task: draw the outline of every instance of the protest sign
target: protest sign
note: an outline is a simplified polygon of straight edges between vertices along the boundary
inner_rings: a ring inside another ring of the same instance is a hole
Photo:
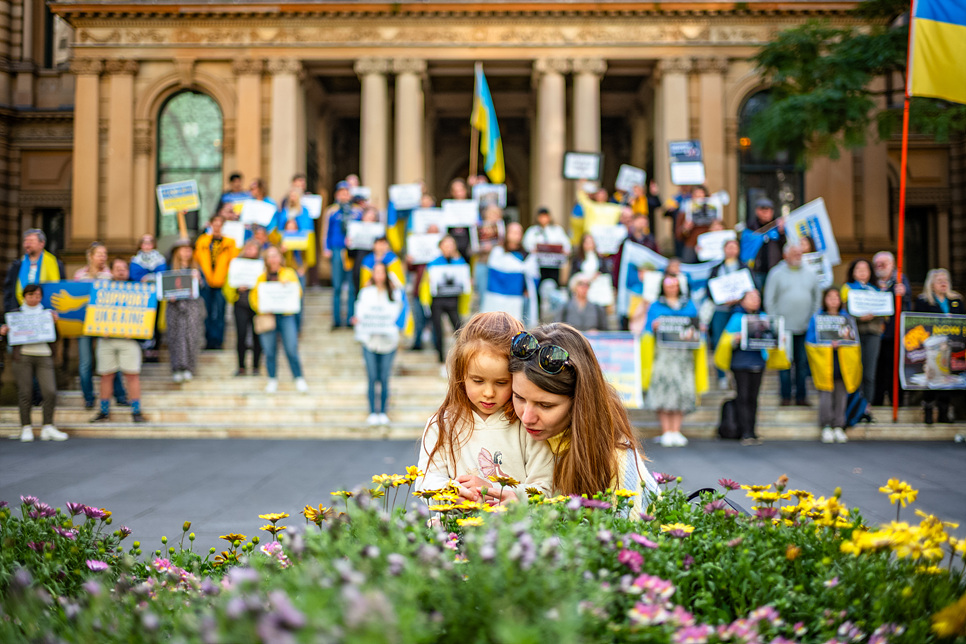
[[[321,216],[323,205],[323,199],[321,195],[311,194],[303,194],[301,198],[301,205],[305,207],[309,214],[310,218],[317,219]]]
[[[535,252],[538,265],[542,268],[558,268],[567,263],[568,257],[562,244],[541,244],[537,243],[535,247]]]
[[[183,270],[167,271],[156,273],[157,296],[159,299],[170,300],[195,299],[199,297],[199,284],[197,274],[193,269]]]
[[[411,183],[409,184],[394,184],[389,186],[389,200],[397,210],[411,210],[420,207],[423,191],[421,183]]]
[[[90,301],[86,309],[83,330],[85,336],[142,339],[151,339],[154,335],[157,310],[157,284],[99,280],[92,283]]]
[[[894,294],[888,291],[879,291],[853,288],[849,288],[847,295],[847,306],[849,314],[855,317],[861,317],[870,315],[881,316],[890,316],[894,314],[895,310]]]
[[[614,386],[626,407],[639,409],[643,407],[643,398],[641,376],[640,338],[629,332],[587,332],[585,336],[593,349],[606,380]]]
[[[840,264],[841,260],[839,250],[823,199],[819,198],[792,211],[785,219],[785,229],[787,241],[794,244],[800,243],[801,239],[807,236],[812,240],[815,252],[823,253],[832,266]]]
[[[386,232],[384,224],[376,222],[350,221],[347,225],[346,244],[348,249],[355,250],[372,250],[375,240],[385,236]]]
[[[240,220],[245,224],[254,224],[267,227],[271,225],[277,211],[276,207],[271,203],[265,201],[249,199],[242,202],[242,206],[240,216]]]
[[[816,315],[815,320],[815,326],[816,344],[827,345],[834,343],[842,345],[849,345],[856,344],[858,340],[858,332],[854,319],[839,315]]]
[[[51,310],[44,310],[37,313],[11,312],[5,314],[5,319],[8,329],[7,341],[10,346],[15,346],[27,344],[55,342],[56,338],[55,325]]]
[[[457,264],[436,264],[428,267],[431,291],[432,297],[449,297],[462,295],[471,291],[470,269],[468,264],[464,263]]]
[[[599,181],[601,173],[603,154],[576,152],[571,151],[564,154],[562,174],[564,178],[572,180]]]
[[[626,192],[630,192],[635,186],[642,186],[646,185],[646,174],[645,170],[626,164],[621,164],[615,183],[616,189]]]
[[[782,316],[765,316],[743,315],[741,321],[741,334],[740,349],[745,350],[766,350],[777,349],[781,346],[784,335],[784,320]]]
[[[616,254],[627,235],[627,229],[621,225],[596,225],[588,229],[595,242],[597,253],[600,255],[611,255]]]
[[[399,330],[397,323],[400,314],[398,305],[390,302],[382,302],[369,299],[361,299],[356,303],[355,313],[356,322],[354,326],[356,340],[363,341],[374,335],[398,336]]]
[[[350,189],[350,196],[354,199],[358,198],[367,201],[371,201],[371,188],[366,186],[356,186],[351,188]]]
[[[696,349],[701,346],[701,336],[697,318],[682,316],[658,316],[657,321],[656,339],[658,347]]]
[[[156,187],[158,203],[162,214],[174,214],[180,212],[194,211],[200,209],[200,198],[197,183],[194,179],[184,181],[161,184]]]
[[[480,252],[488,252],[498,245],[502,243],[505,237],[505,222],[501,219],[496,221],[491,221],[481,222],[477,227],[477,235]]]
[[[802,254],[802,264],[818,276],[820,285],[823,289],[832,286],[833,282],[833,277],[832,268],[828,260],[823,253],[819,252],[813,252]]]
[[[472,196],[481,209],[488,205],[495,204],[504,209],[507,203],[507,186],[504,184],[495,184],[481,183],[473,186],[472,191]]]
[[[705,173],[700,140],[687,140],[683,141],[669,141],[671,183],[675,185],[701,185],[705,183]]]
[[[742,269],[736,272],[709,279],[707,285],[710,296],[715,304],[721,305],[741,300],[746,292],[756,289],[751,272],[747,269]]]
[[[235,289],[242,288],[253,288],[259,276],[265,272],[264,262],[260,259],[250,259],[235,257],[229,265],[227,280],[230,287]]]
[[[301,309],[300,285],[296,282],[260,282],[257,286],[258,313],[297,314]]]
[[[725,258],[724,249],[724,245],[727,241],[737,239],[735,230],[720,230],[718,231],[712,231],[701,234],[697,237],[696,251],[699,261],[721,261]]]
[[[306,251],[309,247],[309,231],[284,231],[282,237],[280,246],[283,252],[294,251]]]
[[[442,233],[412,233],[407,236],[406,252],[409,259],[409,263],[413,265],[420,265],[427,264],[441,255],[439,248],[439,243],[443,235]]]
[[[242,248],[244,244],[246,236],[246,227],[244,223],[240,221],[224,221],[222,228],[222,233],[223,237],[232,239],[234,241],[237,248]]]
[[[479,207],[476,201],[470,200],[460,200],[448,199],[441,202],[443,213],[443,221],[447,227],[465,227],[470,228],[476,226],[479,220]]]
[[[899,374],[902,388],[907,390],[946,389],[966,389],[966,316],[960,315],[926,314],[902,312],[900,320],[902,336]]]
[[[44,308],[50,309],[58,313],[56,324],[57,331],[61,336],[70,338],[82,336],[85,316],[91,293],[91,282],[60,281],[60,282],[43,283],[43,293],[42,304]]]
[[[431,226],[437,226],[437,232],[442,232],[445,227],[443,223],[444,219],[443,210],[440,208],[418,208],[413,211],[410,219],[411,223],[412,232],[417,233],[427,233]]]
[[[628,315],[632,294],[643,295],[643,286],[639,270],[642,266],[649,272],[662,271],[667,267],[668,259],[641,244],[626,240],[623,245],[618,276],[618,290],[617,307],[619,315]],[[711,270],[715,264],[710,262],[695,264],[681,264],[681,274],[686,278],[681,285],[695,305],[699,307],[707,292],[707,283]],[[656,285],[660,285],[660,278],[657,278]]]

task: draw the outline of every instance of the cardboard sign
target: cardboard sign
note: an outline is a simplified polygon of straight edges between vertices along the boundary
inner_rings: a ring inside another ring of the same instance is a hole
[[[437,226],[437,232],[442,232],[445,228],[443,210],[440,208],[417,208],[412,213],[410,221],[413,233],[427,233],[429,228],[432,226]]]
[[[12,312],[5,314],[5,320],[8,327],[7,341],[10,346],[15,346],[27,344],[55,342],[56,338],[56,329],[51,310],[45,310],[37,313]]]
[[[470,200],[456,200],[448,199],[441,202],[443,213],[443,220],[448,227],[464,227],[471,228],[476,226],[479,221],[479,207],[476,201]]]
[[[366,201],[371,201],[371,188],[366,186],[357,186],[350,189],[350,195],[353,199],[360,198]]]
[[[823,253],[819,252],[813,252],[802,254],[802,264],[818,276],[820,285],[823,289],[832,286],[834,278],[831,265]]]
[[[858,332],[854,320],[840,315],[817,315],[815,319],[816,344],[827,345],[834,343],[841,345],[855,345],[858,341]]]
[[[162,184],[158,185],[156,189],[159,206],[162,214],[168,215],[180,212],[195,211],[200,209],[200,198],[197,183],[194,179],[184,181]]]
[[[157,310],[157,284],[99,280],[92,283],[90,301],[86,309],[84,323],[84,334],[88,336],[139,339],[151,339],[154,335]]]
[[[255,224],[267,227],[270,226],[275,217],[277,210],[275,206],[271,203],[264,201],[252,199],[243,200],[240,216],[240,220],[245,224]]]
[[[658,347],[696,349],[701,346],[701,335],[697,318],[682,316],[661,316],[657,318],[658,326],[655,334]]]
[[[725,259],[724,249],[724,245],[727,241],[737,239],[735,230],[721,230],[719,231],[711,231],[698,235],[696,248],[697,256],[700,261],[721,261]]]
[[[57,332],[63,337],[79,337],[83,335],[83,328],[86,310],[91,294],[91,282],[59,281],[61,282],[44,283],[42,304],[44,308],[49,309],[58,313],[58,319],[56,325]]]
[[[264,262],[260,259],[251,259],[236,257],[230,262],[228,271],[227,280],[230,287],[235,289],[242,288],[253,288],[255,285],[259,276],[265,272]]]
[[[408,184],[394,184],[389,186],[389,200],[397,210],[411,210],[420,207],[423,193],[422,185],[419,183],[412,183]]]
[[[721,305],[743,299],[744,294],[756,288],[751,273],[747,268],[714,278],[708,280],[708,290],[714,304]]]
[[[849,289],[847,297],[847,307],[850,314],[855,317],[862,317],[870,315],[881,316],[890,316],[894,314],[895,310],[894,294],[888,291],[878,291],[862,289]]]
[[[700,141],[696,140],[688,140],[684,141],[669,141],[671,183],[675,185],[702,185],[706,180]]]
[[[537,244],[535,250],[538,265],[543,268],[558,268],[567,263],[568,256],[564,251],[563,244]]]
[[[900,379],[903,389],[921,390],[930,389],[946,390],[957,389],[966,389],[966,315],[924,314],[902,312],[900,320],[900,327],[902,334],[900,364]]]
[[[605,378],[617,391],[626,407],[640,409],[644,404],[642,391],[640,355],[640,337],[635,337],[631,332],[587,332],[585,336],[593,349]]]
[[[356,339],[362,341],[373,335],[379,335],[398,336],[399,330],[397,323],[400,312],[398,304],[391,302],[384,302],[362,299],[356,302],[355,313],[356,321],[354,326]]]
[[[157,295],[159,299],[170,300],[195,299],[199,297],[199,283],[195,270],[187,270],[165,271],[156,274]]]
[[[502,243],[505,237],[505,225],[503,219],[497,221],[481,222],[477,227],[477,235],[480,252],[488,252],[498,245]]]
[[[407,236],[406,252],[411,265],[423,265],[427,264],[441,255],[439,248],[439,243],[443,236],[443,233],[412,233]]]
[[[621,164],[615,183],[617,189],[625,192],[629,192],[636,186],[646,186],[646,171],[640,168],[625,164]]]
[[[459,264],[441,264],[430,266],[427,270],[429,274],[431,293],[433,297],[450,297],[457,296],[471,292],[470,266],[464,262]]]
[[[321,215],[323,207],[323,199],[321,195],[311,194],[303,194],[301,198],[301,203],[308,211],[310,218],[314,219],[318,219]]]
[[[564,154],[562,174],[565,179],[574,180],[599,181],[601,173],[603,154],[576,152],[571,151]]]
[[[258,313],[294,314],[301,311],[301,304],[300,285],[296,282],[262,282],[257,285],[257,291]]]
[[[222,228],[222,233],[223,237],[233,239],[237,248],[242,248],[244,244],[247,230],[245,224],[240,221],[224,221]]]
[[[745,350],[769,350],[781,348],[784,333],[784,320],[782,316],[762,316],[742,315],[740,349]]]
[[[472,189],[472,196],[481,209],[491,204],[495,204],[504,209],[507,203],[507,186],[504,184],[486,184],[475,184]]]
[[[354,250],[372,250],[375,240],[385,236],[386,232],[385,225],[381,223],[377,222],[349,221],[347,227],[347,232],[346,236],[347,244],[347,248]]]
[[[823,253],[832,266],[840,264],[841,260],[840,254],[823,198],[819,198],[792,211],[785,219],[785,228],[787,241],[791,243],[799,243],[803,237],[807,236],[812,240],[815,251]]]
[[[597,225],[592,227],[589,231],[594,240],[599,255],[612,255],[618,252],[622,243],[627,236],[627,230],[623,225],[603,226]]]

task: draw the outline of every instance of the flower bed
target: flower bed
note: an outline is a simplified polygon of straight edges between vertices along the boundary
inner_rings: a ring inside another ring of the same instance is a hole
[[[949,524],[920,513],[917,524],[896,521],[876,529],[865,527],[857,509],[847,509],[839,495],[819,499],[804,491],[788,489],[786,480],[763,486],[744,486],[754,514],[738,513],[727,500],[748,503],[732,480],[719,481],[725,491],[688,503],[677,479],[659,474],[662,491],[641,517],[625,518],[632,501],[625,490],[593,499],[531,496],[530,503],[495,509],[465,502],[444,489],[429,495],[436,519],[422,501],[411,502],[409,487],[417,473],[413,467],[406,474],[373,476],[375,489],[335,492],[333,506],[304,507],[305,526],[285,513],[261,514],[263,539],[239,533],[224,535],[225,550],[194,553],[189,522],[177,541],[145,554],[126,528],[113,529],[109,511],[70,503],[65,512],[24,496],[18,508],[0,508],[0,642],[53,641],[354,642],[626,642],[683,643],[722,642],[934,642],[966,639],[966,584],[962,574],[966,543],[948,535]],[[892,481],[882,488],[900,512],[917,494],[902,482]]]

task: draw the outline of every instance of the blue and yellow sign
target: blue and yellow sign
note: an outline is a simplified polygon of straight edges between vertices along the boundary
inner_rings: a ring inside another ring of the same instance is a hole
[[[152,283],[142,283],[99,280],[91,284],[92,289],[84,320],[84,336],[142,339],[149,339],[153,337],[157,310],[156,284]]]
[[[86,282],[59,281],[42,284],[43,293],[42,306],[58,313],[58,319],[56,325],[59,336],[69,338],[82,336],[86,311],[91,295],[92,283]]]

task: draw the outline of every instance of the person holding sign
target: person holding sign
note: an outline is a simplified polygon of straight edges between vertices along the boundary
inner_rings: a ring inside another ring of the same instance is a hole
[[[216,213],[210,220],[209,225],[210,231],[198,236],[195,245],[195,258],[204,277],[204,284],[200,291],[206,310],[205,328],[206,350],[220,350],[223,346],[226,304],[222,291],[226,281],[229,263],[238,254],[234,240],[223,236],[222,229],[225,220],[223,216]]]
[[[930,270],[927,274],[922,293],[915,302],[915,312],[936,313],[950,315],[966,315],[963,296],[951,289],[951,281],[949,272],[944,268]],[[923,393],[924,422],[931,425],[933,421],[933,409],[938,410],[938,423],[951,423],[952,419],[949,412],[951,398],[949,391],[939,391],[928,389]]]
[[[168,267],[166,258],[157,248],[156,238],[150,234],[146,234],[141,237],[138,253],[130,260],[130,273],[131,281],[139,282],[154,281],[156,273],[167,271]],[[159,313],[156,319],[155,334],[153,338],[141,341],[141,345],[145,355],[145,360],[149,362],[158,362],[158,348],[161,342],[161,333],[159,328],[162,318],[162,313],[159,309]]]
[[[202,325],[204,314],[204,307],[201,300],[196,297],[178,299],[168,298],[166,315],[168,344],[173,382],[178,383],[191,381],[197,365],[197,358],[201,339],[198,332]],[[201,280],[201,273],[195,260],[193,247],[188,239],[181,239],[176,242],[172,249],[171,271],[191,271],[195,280]]]
[[[67,441],[68,435],[54,427],[54,415],[57,395],[52,348],[48,341],[13,345],[14,372],[17,385],[19,412],[22,429],[20,436],[21,442],[32,442],[34,437],[31,421],[31,409],[33,404],[35,379],[39,383],[42,399],[43,423],[40,437],[41,441]],[[43,293],[41,284],[29,283],[23,286],[21,293],[24,301],[20,308],[20,313],[32,317],[44,314],[46,310],[41,303]],[[0,327],[0,335],[9,336],[11,328],[7,323]],[[54,322],[57,318],[56,312],[47,312]]]
[[[393,362],[399,343],[399,332],[405,322],[405,294],[398,284],[394,284],[384,263],[378,262],[373,265],[368,283],[360,290],[356,305],[356,316],[352,319],[357,340],[361,342],[368,378],[368,397],[370,413],[366,421],[369,426],[386,425],[391,421],[386,414],[389,394],[389,381]],[[380,390],[379,406],[376,399],[377,383]]]
[[[838,288],[826,288],[822,296],[822,310],[811,318],[806,335],[806,351],[814,385],[819,393],[819,422],[822,443],[844,443],[848,440],[845,432],[847,396],[858,389],[863,379],[864,360],[856,338],[852,318],[842,310],[844,304]]]
[[[251,198],[251,194],[243,189],[243,175],[239,172],[232,172],[229,177],[229,184],[226,188],[225,192],[221,195],[219,202],[218,211],[223,204],[234,204]]]
[[[329,207],[324,215],[326,225],[325,242],[323,255],[331,260],[331,275],[333,290],[333,330],[348,325],[348,320],[353,316],[356,288],[350,273],[351,267],[346,260],[346,236],[349,221],[361,219],[361,212],[351,206],[350,184],[346,181],[341,181],[336,184],[334,193],[335,203]],[[343,288],[348,286],[348,310],[344,323],[341,304]]]
[[[869,314],[856,316],[861,351],[862,375],[861,391],[866,401],[872,401],[875,390],[876,367],[887,317]],[[871,265],[866,259],[858,258],[850,264],[845,285],[841,289],[841,301],[847,305],[850,293],[856,291],[880,292],[872,281],[873,273]],[[885,294],[884,299],[892,301],[891,294]],[[865,420],[872,421],[871,415],[867,413]]]
[[[697,395],[707,390],[707,355],[704,343],[699,340],[697,349],[657,346],[656,340],[664,317],[677,317],[697,318],[697,310],[693,302],[683,295],[678,276],[666,275],[662,281],[659,299],[648,308],[641,345],[642,361],[642,385],[646,392],[644,408],[657,412],[662,434],[658,440],[663,447],[684,447],[689,443],[681,431],[684,415],[695,410]]]
[[[272,394],[278,391],[277,369],[277,350],[278,336],[281,335],[282,344],[294,379],[296,390],[301,393],[308,393],[308,386],[303,376],[298,351],[298,334],[293,313],[264,313],[274,318],[274,324],[268,324],[271,328],[264,329],[259,335],[259,340],[266,358],[268,380],[265,391]],[[250,306],[257,315],[261,314],[259,306],[260,299],[259,285],[267,283],[293,283],[297,286],[299,300],[302,292],[297,273],[292,269],[283,265],[283,255],[277,247],[271,247],[262,254],[266,269],[249,293]]]
[[[560,267],[566,263],[571,250],[571,241],[565,230],[560,226],[552,223],[551,213],[546,207],[539,207],[536,213],[537,224],[529,227],[523,237],[523,247],[529,253],[536,253],[539,267],[541,280],[550,279],[558,286],[560,285]]]
[[[246,357],[250,341],[252,349],[252,375],[258,375],[261,354],[261,344],[254,326],[255,313],[250,304],[249,295],[257,280],[257,275],[249,280],[243,279],[233,267],[237,261],[249,266],[259,266],[258,276],[264,271],[264,265],[260,258],[260,243],[253,239],[245,243],[239,256],[234,259],[229,267],[229,275],[223,290],[227,302],[233,306],[236,334],[236,349],[238,360],[238,367],[234,374],[237,377],[246,375]],[[233,284],[233,279],[243,280]]]
[[[45,250],[46,242],[46,235],[41,229],[32,228],[25,231],[22,237],[22,241],[24,253],[23,257],[15,261],[8,267],[4,284],[4,294],[3,298],[4,310],[10,312],[16,311],[23,302],[23,288],[28,284],[61,281],[66,275],[62,262],[53,255]]]
[[[445,354],[442,322],[444,315],[448,317],[455,333],[462,327],[461,315],[469,313],[469,295],[471,291],[468,263],[460,256],[456,242],[451,235],[446,235],[438,244],[442,255],[427,265],[420,288],[420,300],[430,307],[434,342],[441,368],[441,374],[445,374]]]
[[[740,251],[740,246],[737,240],[732,239],[725,242],[723,249],[725,258],[712,269],[708,280],[736,273],[748,267],[739,259]],[[740,298],[725,302],[716,303],[710,322],[710,345],[716,347],[721,336],[736,307],[740,301]],[[719,389],[727,389],[728,385],[725,370],[717,369],[718,383]]]
[[[713,222],[721,219],[722,214],[715,205],[708,201],[708,189],[704,186],[696,186],[692,189],[691,198],[684,202],[683,206],[678,213],[675,227],[677,238],[682,244],[681,251],[681,260],[686,263],[698,263],[696,248],[698,236],[710,230]]]

